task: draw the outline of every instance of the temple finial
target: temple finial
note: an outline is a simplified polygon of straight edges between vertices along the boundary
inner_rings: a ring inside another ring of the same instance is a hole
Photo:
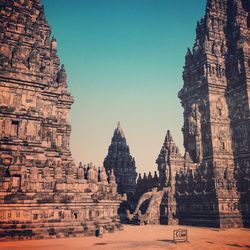
[[[114,132],[114,134],[118,134],[117,135],[119,134],[121,137],[125,138],[125,136],[121,126],[120,121],[118,121],[117,127]]]

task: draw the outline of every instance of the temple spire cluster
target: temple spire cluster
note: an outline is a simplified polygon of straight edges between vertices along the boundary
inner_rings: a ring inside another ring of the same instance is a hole
[[[91,235],[102,229],[111,232],[121,227],[118,210],[122,218],[143,224],[153,223],[192,225],[211,227],[250,227],[250,23],[250,0],[208,0],[204,17],[197,23],[195,40],[192,48],[187,49],[183,74],[183,86],[178,95],[184,110],[183,132],[185,153],[181,154],[169,130],[156,160],[157,171],[137,176],[135,160],[132,156],[123,130],[119,121],[115,130],[102,167],[96,167],[92,163],[76,165],[72,157],[69,144],[71,131],[69,120],[69,113],[74,100],[68,89],[67,73],[57,54],[57,39],[51,36],[51,29],[46,20],[43,7],[40,0],[0,0],[0,225],[0,238],[32,238],[68,236]]]
[[[155,223],[156,221],[171,224],[179,223],[189,225],[220,227],[224,228],[250,226],[250,194],[249,190],[250,184],[250,120],[249,116],[250,110],[250,90],[250,2],[246,0],[208,0],[205,14],[197,24],[195,41],[192,49],[188,48],[185,58],[185,64],[183,74],[184,85],[179,94],[184,111],[184,123],[183,130],[185,154],[181,155],[169,131],[168,131],[159,155],[156,161],[159,173],[159,182],[155,186],[158,190],[145,190],[138,202],[135,212],[131,216],[128,212],[128,217],[133,220],[137,218],[142,223]],[[144,176],[138,179],[138,188],[142,183],[149,188],[153,178]],[[156,206],[146,208],[141,204],[145,204],[145,200]],[[141,211],[147,211],[143,215]],[[159,208],[162,213],[158,213]]]

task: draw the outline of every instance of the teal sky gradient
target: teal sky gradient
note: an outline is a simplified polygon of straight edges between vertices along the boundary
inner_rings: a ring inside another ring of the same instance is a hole
[[[205,0],[172,1],[167,0],[43,0],[46,16],[58,43],[58,54],[68,74],[69,89],[75,99],[71,112],[72,133],[71,138],[71,150],[76,163],[80,161],[84,163],[91,162],[97,165],[101,165],[107,153],[113,132],[119,120],[124,130],[131,152],[135,159],[138,172],[152,171],[156,170],[155,160],[159,154],[167,129],[171,130],[174,139],[181,150],[183,142],[181,128],[183,124],[182,108],[177,95],[183,84],[182,79],[182,73],[187,47],[192,47],[195,36],[196,22],[204,15],[205,7]]]

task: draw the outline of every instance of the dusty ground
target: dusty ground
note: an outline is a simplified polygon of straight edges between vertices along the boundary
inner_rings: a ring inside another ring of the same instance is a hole
[[[152,226],[128,226],[126,225],[123,231],[116,232],[111,234],[106,234],[101,238],[92,237],[76,238],[65,238],[45,240],[33,240],[9,242],[0,242],[0,249],[3,250],[9,249],[14,250],[20,250],[24,249],[27,250],[36,249],[57,250],[61,249],[70,250],[81,250],[108,250],[137,249],[135,250],[144,249],[148,249],[152,250],[157,249],[195,249],[199,250],[212,249],[216,249],[220,250],[227,249],[250,249],[250,230],[244,229],[238,229],[222,230],[206,228],[188,227],[181,227],[188,230],[188,238],[189,242],[185,243],[173,243],[173,230],[179,228],[179,226],[162,226],[158,225]]]

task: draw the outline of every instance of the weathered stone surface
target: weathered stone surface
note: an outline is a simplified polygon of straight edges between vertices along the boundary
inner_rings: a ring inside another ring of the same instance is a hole
[[[134,158],[130,154],[129,146],[127,144],[125,136],[120,124],[120,122],[114,132],[111,143],[108,150],[108,154],[104,160],[103,164],[108,174],[112,169],[116,178],[117,185],[117,189],[118,193],[122,194],[126,194],[130,196],[135,193],[136,187],[136,180],[137,176],[135,162]]]
[[[57,43],[55,38],[50,39],[51,30],[45,19],[43,8],[39,0],[0,0],[0,139],[0,222],[1,226],[0,237],[47,237],[94,234],[94,232],[99,226],[103,226],[108,232],[120,227],[117,212],[121,198],[116,191],[117,186],[112,173],[108,178],[104,170],[98,170],[92,164],[75,166],[69,147],[69,140],[71,129],[69,122],[69,113],[73,100],[67,88],[67,77],[64,67],[60,63],[56,50]]]
[[[183,75],[184,85],[179,94],[184,110],[184,125],[183,129],[184,139],[184,145],[191,158],[197,165],[197,169],[182,171],[177,174],[177,200],[179,204],[179,216],[182,223],[201,225],[208,225],[224,227],[242,227],[242,221],[245,226],[249,226],[250,220],[249,213],[250,209],[249,188],[250,184],[248,176],[250,157],[250,135],[249,130],[250,126],[249,111],[250,104],[249,97],[250,76],[249,61],[250,52],[249,33],[250,29],[249,16],[250,6],[248,1],[234,0],[208,0],[205,16],[198,22],[196,30],[196,40],[192,51],[188,49]],[[241,187],[244,182],[244,188]]]
[[[188,48],[183,75],[184,85],[179,94],[184,110],[184,124],[183,129],[185,154],[182,158],[168,131],[164,144],[156,161],[159,173],[159,183],[153,185],[160,190],[167,188],[167,198],[162,204],[165,209],[165,218],[167,223],[175,223],[179,220],[180,224],[220,227],[235,227],[250,226],[250,115],[250,2],[245,0],[208,0],[205,16],[198,22],[196,30],[196,40],[192,51]],[[142,179],[140,174],[137,183],[137,192],[141,197],[138,204],[148,195],[151,200],[148,186],[152,186],[152,177],[144,175]],[[146,210],[150,219],[149,213],[154,213],[161,208],[157,203],[150,211]],[[135,214],[139,213],[137,208]]]
[[[151,172],[147,173],[149,174],[144,173],[142,178],[140,172],[137,179],[136,191],[135,196],[136,199],[139,199],[141,195],[152,190],[152,188],[159,187],[160,187],[159,177],[158,176],[157,171],[154,171],[154,175],[153,177]]]
[[[159,212],[161,212],[160,208],[162,201],[163,197],[167,191],[168,190],[157,191],[157,188],[153,188],[152,191],[146,192],[141,196],[139,200],[133,213],[131,214],[128,209],[127,212],[127,216],[129,220],[133,223],[146,224],[158,224],[160,223],[161,215],[163,215]]]
[[[137,191],[135,195],[136,196],[137,204],[132,215],[127,210],[127,216],[129,220],[135,223],[157,224],[158,223],[164,224],[173,225],[178,223],[177,215],[176,196],[176,183],[175,174],[189,162],[184,159],[181,155],[178,148],[174,142],[169,130],[167,132],[165,139],[159,155],[156,161],[158,166],[159,178],[156,173],[153,178],[150,172],[147,178],[146,174],[144,174],[143,180],[139,174],[137,182]]]

